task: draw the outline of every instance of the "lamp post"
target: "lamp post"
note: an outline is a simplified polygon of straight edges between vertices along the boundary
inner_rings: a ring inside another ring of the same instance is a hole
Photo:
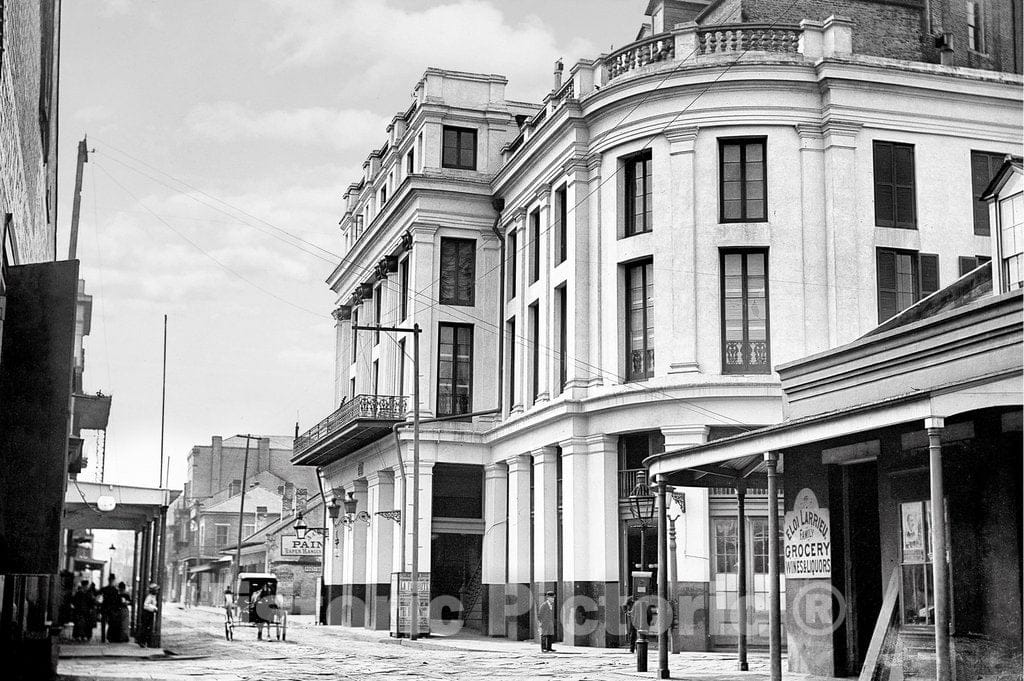
[[[367,330],[376,332],[411,333],[413,337],[413,371],[414,375],[413,396],[413,437],[412,528],[411,593],[411,609],[410,640],[417,640],[418,636],[419,611],[418,564],[419,519],[420,419],[420,378],[419,365],[421,328],[417,322],[411,328],[385,327],[379,324],[363,326],[353,323],[353,330]],[[402,542],[404,546],[405,537],[403,532]]]
[[[647,567],[646,554],[646,534],[654,514],[655,498],[647,482],[646,472],[642,470],[637,473],[637,482],[629,497],[629,506],[632,516],[639,524],[641,531],[640,569],[645,572]],[[637,599],[633,607],[640,607],[644,615],[642,620],[643,628],[637,627],[637,640],[636,644],[637,664],[637,672],[647,672],[647,627],[646,604]]]

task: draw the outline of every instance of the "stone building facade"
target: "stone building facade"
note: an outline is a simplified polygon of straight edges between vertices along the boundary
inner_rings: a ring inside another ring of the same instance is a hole
[[[409,109],[394,118],[387,143],[368,157],[363,179],[349,187],[341,226],[345,257],[328,279],[337,295],[336,411],[295,440],[294,463],[317,467],[336,500],[351,493],[370,522],[333,525],[325,576],[329,623],[386,629],[392,573],[410,570],[413,522],[418,523],[420,569],[431,574],[431,626],[446,627],[453,619],[494,636],[533,637],[536,595],[554,589],[560,609],[558,637],[575,645],[619,646],[626,632],[621,612],[636,565],[655,561],[626,503],[648,458],[781,420],[782,394],[775,366],[846,343],[958,277],[992,251],[978,202],[996,158],[1021,152],[1021,76],[926,63],[916,34],[904,37],[905,60],[857,51],[859,23],[814,12],[783,26],[698,24],[703,5],[651,2],[652,25],[622,49],[556,71],[554,87],[538,106],[507,101],[500,77],[427,69]],[[733,492],[711,486],[682,488],[669,510],[677,526],[677,589],[700,605],[676,632],[687,647],[702,649],[734,642],[738,520]],[[748,541],[754,643],[766,642],[767,497],[755,488],[742,524]],[[420,491],[418,519],[412,519],[412,334],[355,328],[376,325],[420,328]]]

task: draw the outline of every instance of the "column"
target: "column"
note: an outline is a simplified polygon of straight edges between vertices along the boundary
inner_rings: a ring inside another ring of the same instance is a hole
[[[764,453],[767,471],[768,545],[769,591],[769,625],[770,681],[782,681],[781,660],[781,615],[778,537],[779,528],[778,509],[778,485],[777,476],[778,454],[774,452]]]
[[[855,194],[848,189],[857,183],[856,149],[857,135],[861,128],[860,124],[833,120],[823,126],[824,140],[824,184],[826,267],[829,347],[833,347],[859,336],[862,322],[874,322],[874,292],[869,293],[873,304],[865,311],[863,321],[859,304],[863,279],[863,262],[858,253],[873,253],[873,230],[858,230],[858,208]]]
[[[420,377],[412,376],[411,380],[421,380],[420,403],[420,418],[431,418],[434,414],[436,380],[434,372],[436,368],[436,333],[431,332],[434,330],[436,310],[431,306],[436,299],[435,262],[437,226],[417,223],[412,226],[413,245],[409,259],[410,265],[410,325],[417,322],[424,330],[421,339],[419,370]],[[412,338],[408,338],[407,350],[412,354]],[[407,464],[411,475],[411,455]]]
[[[507,312],[515,314],[515,336],[509,341],[510,345],[508,352],[514,353],[515,376],[511,402],[509,406],[510,413],[521,413],[524,409],[526,388],[530,375],[527,362],[530,355],[526,347],[526,341],[529,337],[528,317],[525,302],[527,298],[526,289],[529,275],[526,256],[529,247],[527,230],[525,229],[526,213],[525,209],[520,209],[513,215],[513,222],[508,233],[515,233],[516,248],[514,252],[508,252],[507,256],[510,260],[510,267],[514,266],[516,273],[516,294],[509,302]]]
[[[944,426],[944,417],[930,417],[925,420],[929,444],[930,493],[932,517],[931,535],[933,551],[932,561],[933,569],[933,583],[935,603],[935,627],[936,677],[938,681],[951,681],[951,662],[950,651],[947,553],[946,542],[946,527],[942,465],[941,437]]]
[[[565,644],[616,647],[625,632],[622,625],[619,592],[619,547],[617,437],[600,434],[584,437],[574,437],[559,443],[562,450],[563,575],[564,589],[562,606]],[[574,612],[582,612],[584,621],[578,622]]]
[[[553,349],[557,347],[557,339],[552,337],[554,308],[553,303],[553,293],[550,287],[550,269],[553,238],[552,217],[553,212],[551,204],[553,193],[549,184],[544,184],[538,189],[537,198],[540,202],[540,243],[537,248],[539,277],[534,285],[538,290],[537,337],[540,345],[537,355],[539,362],[537,369],[538,382],[536,403],[547,402],[551,397],[552,373],[553,364],[552,359]]]
[[[531,459],[529,455],[517,455],[507,460],[508,474],[508,570],[506,600],[506,618],[507,636],[515,640],[530,639],[531,621],[531,608],[530,587],[532,567],[531,526]]]
[[[536,603],[541,603],[547,590],[557,590],[558,572],[558,521],[557,494],[557,451],[555,447],[548,446],[532,451],[533,475],[533,556],[534,566],[532,584],[533,593]]]
[[[801,227],[803,287],[803,349],[799,356],[816,353],[827,349],[833,335],[830,331],[832,319],[829,314],[829,291],[828,252],[826,240],[822,238],[821,227],[825,222],[824,170],[823,135],[820,125],[798,124],[796,130],[800,143]]]
[[[482,571],[482,582],[486,607],[486,634],[492,636],[502,636],[506,633],[505,610],[505,589],[507,569],[508,511],[508,469],[504,461],[486,465],[484,469],[484,489],[483,493],[485,530],[483,540]]]
[[[668,238],[675,242],[673,247],[659,251],[659,256],[667,259],[665,272],[672,272],[673,286],[656,285],[655,289],[666,293],[655,304],[656,310],[660,305],[666,314],[661,319],[668,320],[662,329],[656,329],[656,358],[660,355],[666,361],[668,374],[700,372],[697,355],[698,317],[695,306],[699,299],[696,275],[699,261],[696,210],[696,174],[694,168],[694,155],[698,127],[680,127],[665,131],[670,150],[669,167],[671,211],[665,213],[674,227]]]
[[[747,618],[748,614],[747,601],[747,575],[745,517],[745,500],[746,484],[745,480],[737,479],[735,483],[735,489],[737,501],[738,569],[738,595],[737,603],[738,617],[738,632],[737,655],[738,659],[737,670],[742,671],[748,671],[747,650]]]
[[[341,518],[333,519],[328,518],[328,533],[325,539],[328,543],[327,550],[327,564],[324,570],[324,598],[327,604],[325,615],[327,625],[339,625],[343,623],[344,605],[343,591],[344,573],[344,560],[347,554],[346,543],[348,532],[345,525],[340,522]],[[331,495],[340,505],[344,498],[344,489],[340,487],[331,489]]]
[[[600,253],[599,243],[591,243],[588,229],[589,213],[589,172],[584,157],[573,159],[569,168],[569,178],[566,189],[567,216],[566,246],[568,265],[572,270],[567,279],[567,312],[566,317],[569,322],[567,330],[567,381],[564,389],[572,399],[582,398],[592,375],[586,364],[590,355],[590,335],[584,325],[578,325],[572,321],[590,319],[590,291],[586,284],[591,268],[597,269],[597,265],[591,263],[591,253]]]
[[[346,549],[343,555],[343,587],[344,609],[343,622],[346,626],[361,627],[365,622],[366,576],[366,565],[365,556],[367,545],[367,524],[356,520],[342,529],[346,534]],[[352,481],[352,491],[357,503],[357,510],[367,510],[367,484],[365,479]]]
[[[409,555],[407,551],[407,523],[408,519],[406,515],[409,506],[406,485],[406,479],[402,474],[402,466],[396,464],[391,470],[394,488],[394,508],[400,510],[402,514],[395,533],[392,544],[392,558],[393,572],[409,572]],[[407,448],[404,441],[402,445],[406,451],[411,453],[411,442]],[[406,466],[411,468],[411,462],[406,461]]]
[[[587,168],[589,172],[589,187],[583,189],[587,194],[588,225],[584,238],[590,241],[588,277],[581,281],[586,283],[580,295],[588,295],[587,305],[591,313],[585,318],[589,328],[587,335],[589,339],[588,355],[580,357],[587,363],[575,366],[576,375],[588,386],[603,385],[602,371],[591,369],[605,366],[602,343],[602,315],[598,313],[606,298],[611,309],[617,309],[618,302],[614,284],[616,278],[605,277],[603,265],[601,198],[603,194],[607,196],[610,203],[614,206],[617,188],[615,182],[609,182],[607,187],[602,187],[602,154],[596,153],[587,158]],[[616,229],[614,207],[610,213],[612,235]],[[604,293],[602,288],[611,285],[613,290],[609,293]],[[610,160],[613,175],[616,161]]]
[[[389,511],[394,509],[394,479],[391,470],[370,471],[366,476],[367,486],[367,510],[371,517],[369,529],[369,539],[366,555],[366,600],[368,617],[366,623],[366,628],[382,630],[388,628],[389,618],[390,574],[391,572],[395,521],[376,514],[381,511]]]

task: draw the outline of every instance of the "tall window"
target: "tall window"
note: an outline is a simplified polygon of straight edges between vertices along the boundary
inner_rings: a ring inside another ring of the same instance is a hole
[[[215,524],[215,542],[218,547],[226,545],[228,542],[228,538],[230,526],[229,524]]]
[[[372,377],[373,393],[375,396],[379,394],[379,360],[374,360],[372,368]]]
[[[917,229],[916,216],[914,149],[913,145],[893,142],[875,141],[873,145],[873,159],[875,222],[876,226]]]
[[[357,359],[358,343],[358,336],[359,332],[356,327],[358,326],[358,310],[353,310],[351,316],[351,332],[352,336],[351,355],[351,362],[355,362]]]
[[[1019,193],[999,201],[1000,221],[999,250],[1005,285],[1008,290],[1024,288],[1024,194]]]
[[[900,504],[901,525],[901,590],[902,620],[903,624],[934,625],[934,591],[932,582],[931,505],[928,500],[918,501],[904,502]]]
[[[476,156],[477,130],[447,126],[443,126],[442,167],[449,168],[471,170],[476,170]]]
[[[767,182],[765,156],[766,146],[766,138],[753,139],[719,139],[720,177],[720,223],[767,221],[767,201],[766,188]]]
[[[652,227],[652,156],[650,150],[646,150],[638,154],[628,157],[625,161],[625,228],[624,232],[626,236],[651,231]]]
[[[472,326],[463,324],[441,323],[439,327],[439,341],[437,397],[437,415],[442,416],[463,414],[471,412],[472,386]]]
[[[406,339],[403,338],[398,341],[397,363],[396,394],[400,396],[406,394],[405,387],[406,344]]]
[[[737,519],[717,517],[713,519],[715,542],[714,546],[715,558],[715,572],[733,574],[737,572],[738,559]]]
[[[440,253],[440,304],[471,306],[474,304],[475,274],[475,241],[466,239],[442,238]]]
[[[531,401],[535,402],[539,396],[540,390],[540,347],[539,304],[535,303],[528,307],[528,321],[530,329],[531,361]]]
[[[409,257],[402,259],[399,265],[400,295],[400,316],[402,320],[406,319],[408,315],[409,285]]]
[[[653,287],[653,262],[648,261],[626,266],[626,316],[627,380],[637,380],[653,377],[654,367]]]
[[[507,239],[508,275],[508,295],[509,299],[514,298],[517,292],[517,265],[518,261],[517,240],[517,232],[514,229],[509,232]]]
[[[381,188],[380,193],[380,205],[382,210],[387,201],[388,195],[388,189],[386,185]]]
[[[229,497],[234,496],[239,494],[241,490],[241,480],[236,479],[231,481],[229,485]]]
[[[985,52],[984,27],[984,18],[982,2],[977,1],[967,0],[966,5],[968,48],[978,52]]]
[[[379,326],[382,322],[382,304],[383,290],[382,286],[376,286],[374,290],[374,323]],[[381,334],[379,330],[374,330],[374,345],[379,345]]]
[[[540,274],[541,232],[540,213],[539,209],[533,211],[530,216],[530,284],[538,281]]]
[[[1006,155],[979,151],[971,151],[971,164],[973,201],[974,234],[986,236],[990,235],[989,212],[988,202],[981,200],[981,196],[1002,165]]]
[[[514,317],[506,321],[506,343],[508,363],[508,404],[510,408],[515,404],[516,394],[516,365],[515,361],[516,353],[516,347],[518,340],[516,336],[516,322]]]
[[[406,156],[406,175],[413,175],[415,171],[415,153],[414,149],[410,149]]]
[[[933,254],[920,254],[916,252],[881,248],[876,250],[879,324],[939,289],[938,267],[938,256]]]
[[[722,288],[722,324],[723,346],[722,373],[770,373],[770,349],[768,319],[768,291],[767,250],[723,250],[721,254]]]
[[[567,190],[564,185],[554,192],[555,205],[555,239],[556,265],[566,261],[567,255]]]
[[[563,285],[556,288],[555,302],[557,310],[558,320],[558,379],[554,388],[554,394],[561,394],[567,379],[567,358],[568,354],[567,339],[567,287]]]

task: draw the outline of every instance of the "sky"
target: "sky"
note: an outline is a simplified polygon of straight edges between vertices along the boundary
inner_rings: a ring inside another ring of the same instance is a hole
[[[61,31],[58,241],[61,259],[67,255],[78,140],[87,135],[90,154],[84,171],[78,249],[86,291],[94,297],[91,333],[86,340],[85,389],[114,395],[105,446],[104,481],[153,487],[159,482],[163,316],[167,315],[167,367],[164,457],[169,458],[169,486],[179,489],[186,478],[186,458],[193,445],[209,443],[212,435],[293,433],[296,420],[303,431],[333,411],[334,298],[324,282],[340,256],[339,221],[345,188],[360,177],[366,154],[386,141],[385,127],[395,113],[408,109],[413,88],[427,66],[506,75],[510,99],[538,102],[550,87],[553,62],[561,57],[568,66],[633,41],[648,0],[461,0],[64,0]],[[97,441],[88,440],[89,465],[81,479],[98,479]]]

